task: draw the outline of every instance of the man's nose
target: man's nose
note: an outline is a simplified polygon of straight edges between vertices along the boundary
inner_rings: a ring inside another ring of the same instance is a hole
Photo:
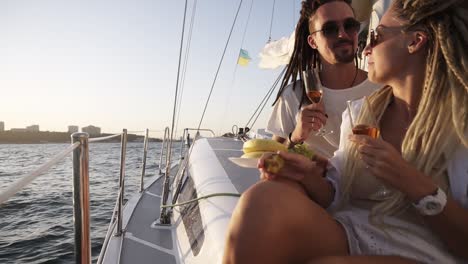
[[[339,28],[338,33],[338,37],[340,38],[349,37],[348,33],[345,30],[344,25],[340,25]]]

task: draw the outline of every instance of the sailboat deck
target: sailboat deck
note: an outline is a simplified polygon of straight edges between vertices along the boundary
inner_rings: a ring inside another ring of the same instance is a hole
[[[154,260],[158,260],[158,263],[176,263],[172,238],[171,229],[166,227],[155,227],[153,224],[160,214],[160,210],[162,187],[164,179],[165,178],[161,177],[148,188],[143,193],[130,218],[125,231],[120,259],[120,263],[136,263],[135,260],[139,263],[155,263]]]
[[[238,192],[241,193],[254,184],[259,181],[259,171],[256,169],[246,168],[240,167],[232,162],[227,158],[232,157],[239,157],[243,154],[242,150],[243,142],[240,140],[229,138],[213,138],[208,140],[208,142],[216,156],[219,162],[226,172],[227,175]]]
[[[124,218],[124,227],[123,240],[114,237],[112,238],[103,263],[177,263],[186,262],[188,257],[197,255],[203,248],[210,247],[206,242],[207,227],[201,215],[198,202],[176,208],[177,214],[173,217],[171,226],[163,226],[155,225],[155,221],[159,218],[162,190],[164,178],[160,177],[156,180],[142,193],[140,198],[136,197],[130,199],[124,211],[128,221]],[[258,169],[241,168],[230,161],[228,157],[238,157],[242,155],[242,141],[230,138],[206,138],[208,150],[214,154],[207,167],[218,167],[228,182],[232,184],[238,193],[242,193],[249,187],[259,180]],[[183,202],[197,197],[193,179],[194,175],[190,175],[191,170],[185,171],[191,178],[184,183],[183,191],[179,197],[178,202]],[[181,227],[185,230],[189,246],[188,251],[180,252],[180,239],[175,236],[180,235],[176,230]],[[171,170],[171,177],[177,173],[177,167]],[[226,211],[228,220],[232,212]]]

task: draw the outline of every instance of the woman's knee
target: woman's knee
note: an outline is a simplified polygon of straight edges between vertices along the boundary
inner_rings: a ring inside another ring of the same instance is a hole
[[[285,219],[292,216],[283,212],[291,210],[291,204],[298,204],[299,201],[306,202],[306,196],[292,184],[274,181],[263,181],[254,185],[243,193],[232,215],[230,231],[239,230],[239,231],[246,230],[253,231],[251,230],[261,226],[263,231],[272,228],[277,228],[279,224],[284,227]]]
[[[281,210],[282,207],[289,206],[293,203],[298,200],[308,199],[301,186],[297,183],[290,181],[262,181],[250,187],[250,188],[242,194],[237,206],[240,211],[245,214],[252,212],[256,215],[263,213],[267,213],[272,216],[275,210]]]

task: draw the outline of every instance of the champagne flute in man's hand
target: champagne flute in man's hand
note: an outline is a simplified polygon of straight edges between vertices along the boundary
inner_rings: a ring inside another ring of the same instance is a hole
[[[305,89],[306,94],[312,103],[319,104],[322,100],[323,92],[321,87],[318,83],[318,79],[316,78],[315,73],[313,69],[309,69],[302,72]],[[325,135],[333,133],[333,131],[326,131],[326,129],[322,126],[317,132],[315,135],[318,136],[325,136]]]

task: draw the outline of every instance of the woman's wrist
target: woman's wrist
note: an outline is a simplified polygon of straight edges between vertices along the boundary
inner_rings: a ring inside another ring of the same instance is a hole
[[[303,142],[303,140],[302,139],[295,136],[294,131],[290,133],[289,132],[288,138],[289,142],[291,145],[302,144]]]
[[[424,197],[432,194],[436,191],[438,187],[433,181],[430,177],[428,177],[422,173],[415,169],[414,169],[412,173],[412,177],[407,177],[412,181],[404,185],[404,186],[408,187],[403,191],[411,202],[417,202]]]

